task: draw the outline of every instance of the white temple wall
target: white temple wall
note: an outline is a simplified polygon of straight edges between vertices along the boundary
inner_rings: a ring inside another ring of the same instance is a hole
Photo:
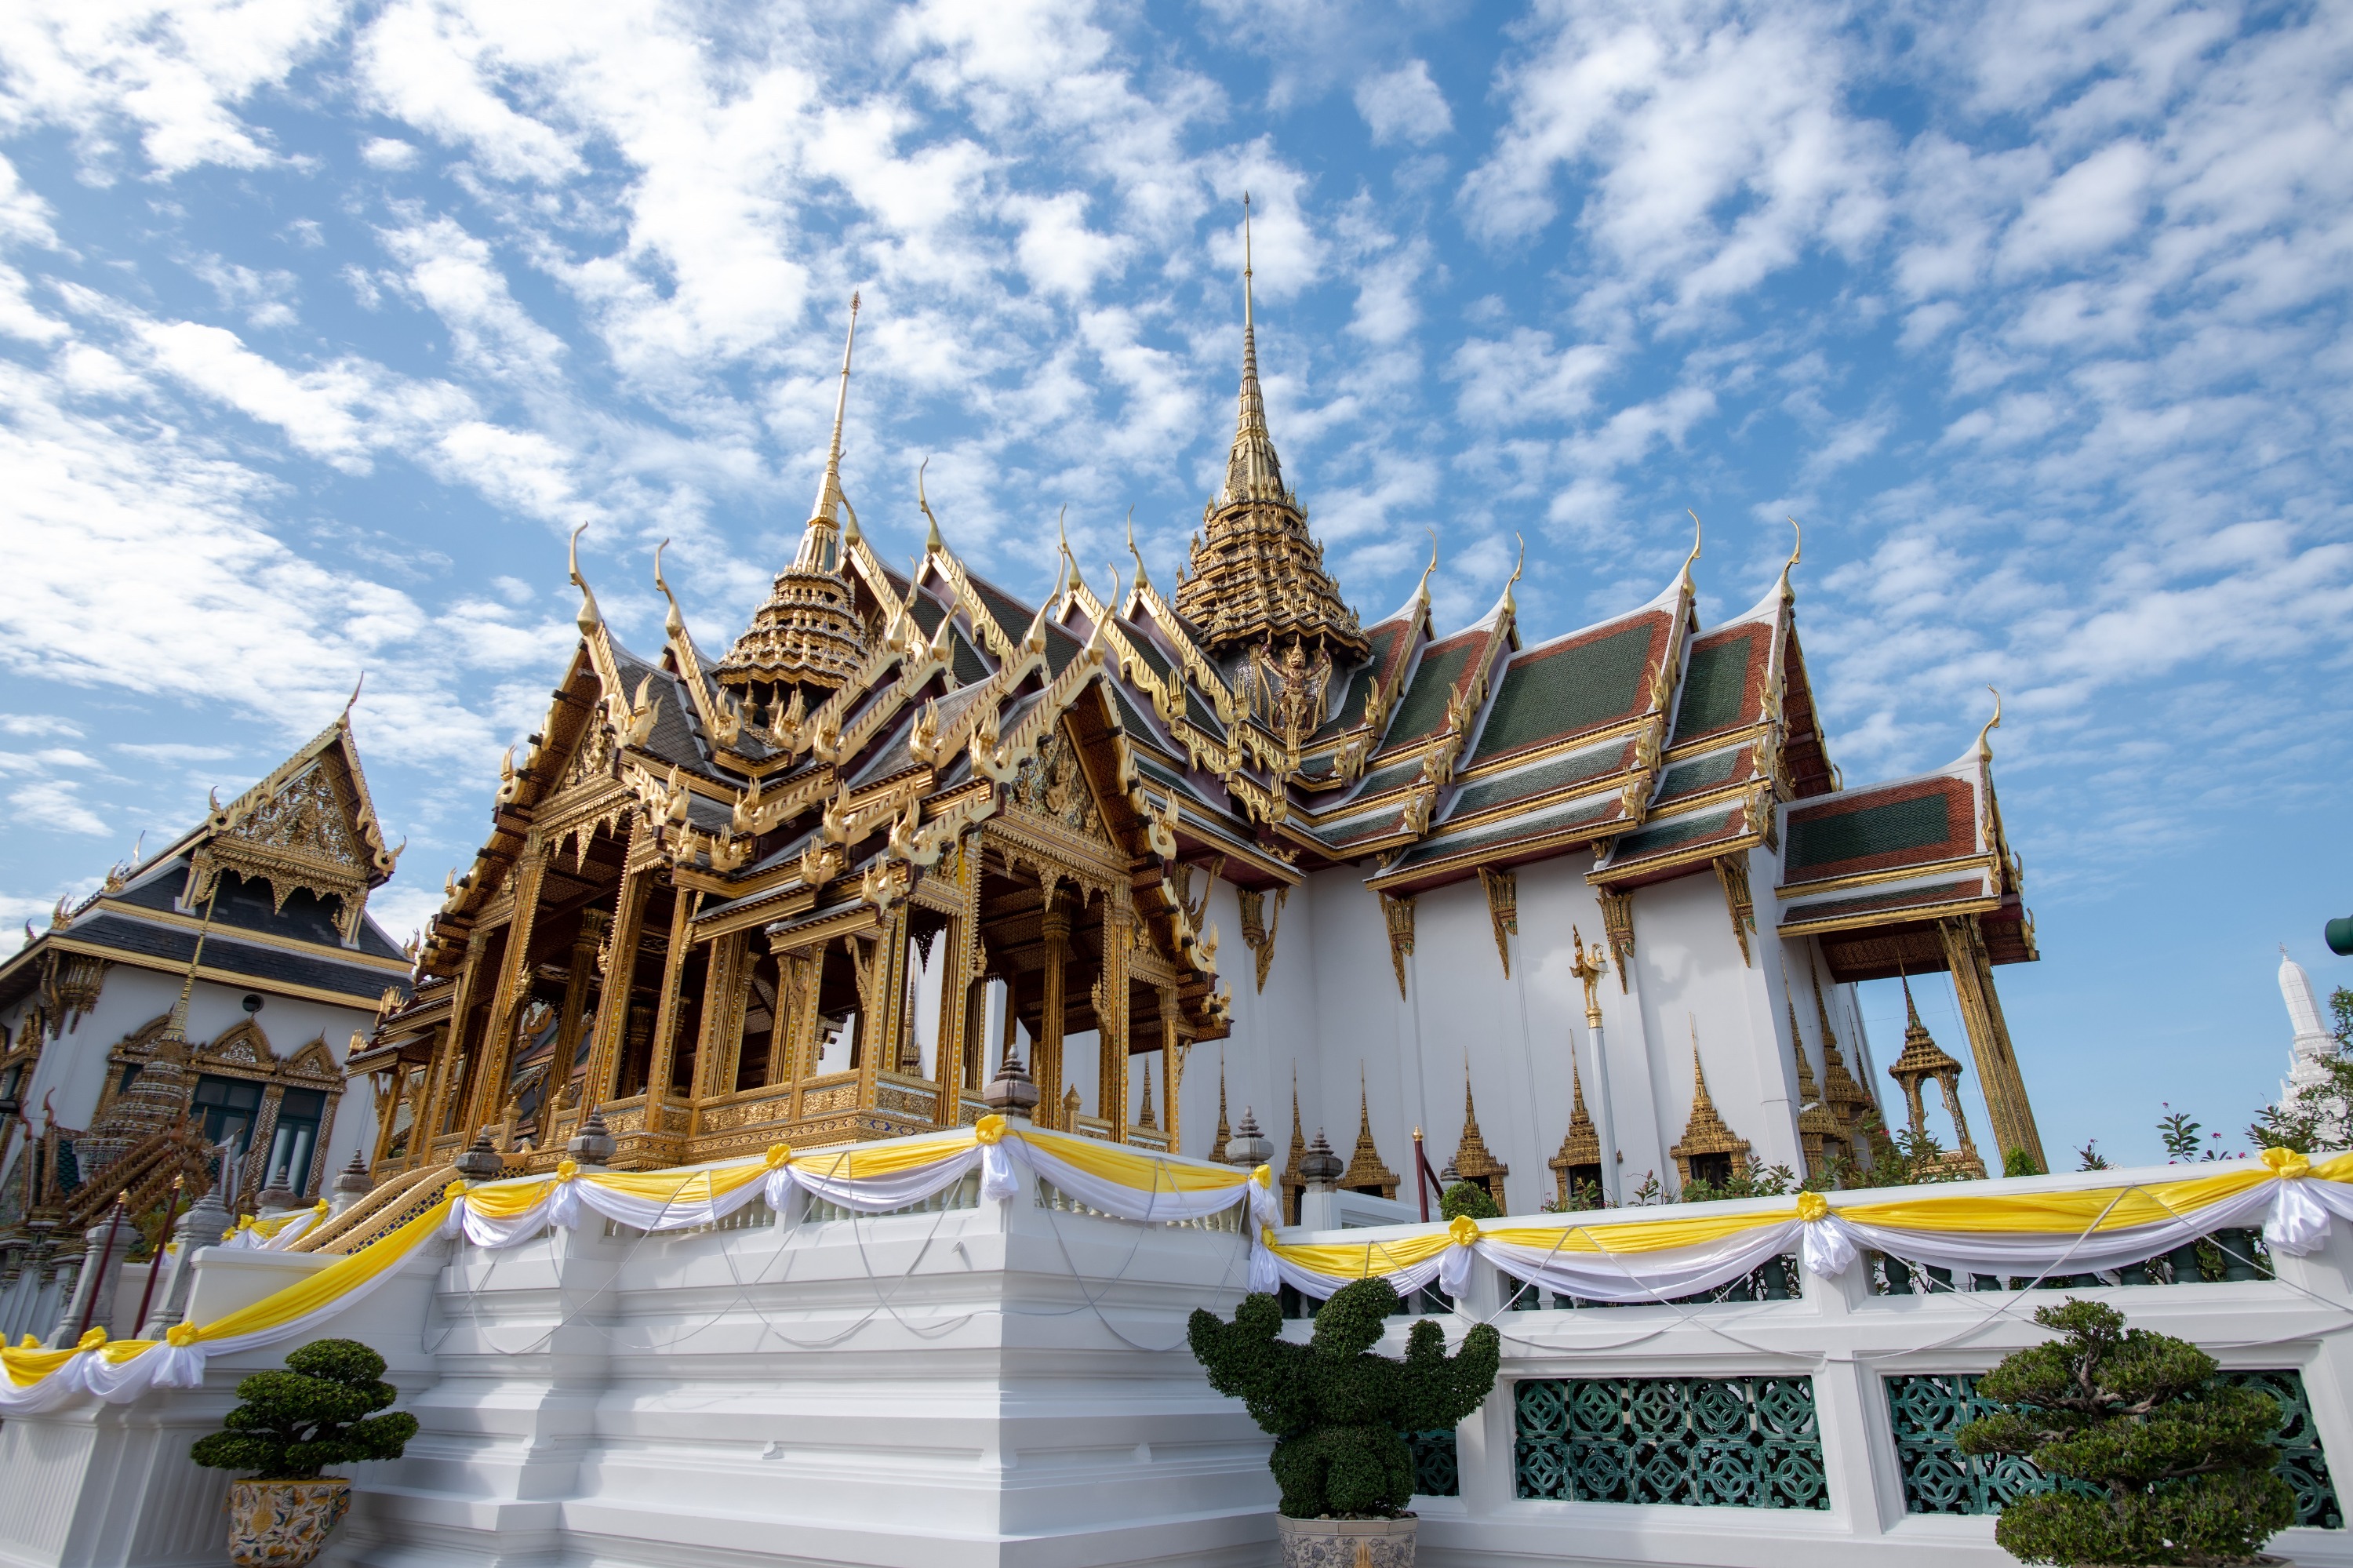
[[[183,982],[178,975],[119,964],[110,968],[94,1005],[73,1028],[45,1043],[28,1083],[22,1090],[25,1116],[38,1131],[46,1110],[59,1126],[87,1129],[93,1118],[110,1073],[109,1054],[123,1040],[171,1012]],[[339,1066],[347,1057],[351,1035],[373,1028],[373,1010],[277,994],[254,987],[200,980],[191,991],[185,1033],[192,1043],[203,1044],[251,1018],[278,1058],[288,1058],[313,1041],[323,1039]],[[372,1146],[375,1129],[373,1083],[365,1078],[344,1081],[327,1142],[329,1173]],[[265,1005],[250,1016],[241,1004],[248,994],[262,994]],[[12,1139],[7,1164],[12,1167],[25,1144]],[[24,1008],[8,1021],[12,1029],[21,1025]]]

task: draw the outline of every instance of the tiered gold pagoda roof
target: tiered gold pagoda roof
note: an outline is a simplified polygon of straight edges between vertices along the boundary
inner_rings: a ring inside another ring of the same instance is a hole
[[[829,449],[817,499],[794,562],[776,577],[770,594],[755,612],[750,624],[713,671],[719,683],[762,700],[789,686],[801,685],[826,691],[839,689],[855,674],[866,660],[864,628],[844,565],[839,514],[842,503],[840,468],[843,427],[859,300],[853,295]]]
[[[1187,576],[1180,579],[1173,602],[1176,611],[1199,629],[1204,644],[1216,656],[1262,644],[1320,644],[1336,656],[1365,657],[1370,643],[1323,563],[1323,547],[1308,531],[1305,512],[1283,484],[1280,462],[1268,429],[1256,355],[1246,218],[1245,323],[1237,424],[1223,488],[1204,511],[1204,535],[1192,545]]]

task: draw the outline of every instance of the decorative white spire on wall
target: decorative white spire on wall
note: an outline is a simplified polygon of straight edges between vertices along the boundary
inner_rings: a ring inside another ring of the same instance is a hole
[[[2284,1100],[2325,1081],[2327,1075],[2323,1065],[2335,1052],[2335,1038],[2324,1022],[2320,1007],[2307,972],[2289,956],[2284,944],[2278,980],[2294,1030],[2290,1075],[2282,1086]]]

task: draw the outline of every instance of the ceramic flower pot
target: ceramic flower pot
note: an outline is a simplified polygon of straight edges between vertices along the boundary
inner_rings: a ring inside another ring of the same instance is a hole
[[[1282,1568],[1413,1568],[1418,1520],[1410,1517],[1390,1520],[1294,1519],[1277,1515]]]
[[[348,1510],[351,1484],[346,1478],[324,1478],[312,1480],[237,1480],[229,1485],[229,1556],[238,1568],[305,1568],[322,1551],[329,1535]]]

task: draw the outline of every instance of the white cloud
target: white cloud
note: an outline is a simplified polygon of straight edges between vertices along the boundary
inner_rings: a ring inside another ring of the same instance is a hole
[[[1402,142],[1417,145],[1427,144],[1452,130],[1453,119],[1446,99],[1430,76],[1427,61],[1416,58],[1391,71],[1364,79],[1355,89],[1354,100],[1377,146]]]
[[[13,789],[7,800],[18,819],[30,824],[83,835],[108,835],[111,831],[107,821],[84,804],[73,781],[47,779]]]
[[[400,171],[415,166],[418,159],[418,149],[412,143],[396,138],[376,137],[365,142],[361,148],[361,157],[370,166],[384,171]]]

